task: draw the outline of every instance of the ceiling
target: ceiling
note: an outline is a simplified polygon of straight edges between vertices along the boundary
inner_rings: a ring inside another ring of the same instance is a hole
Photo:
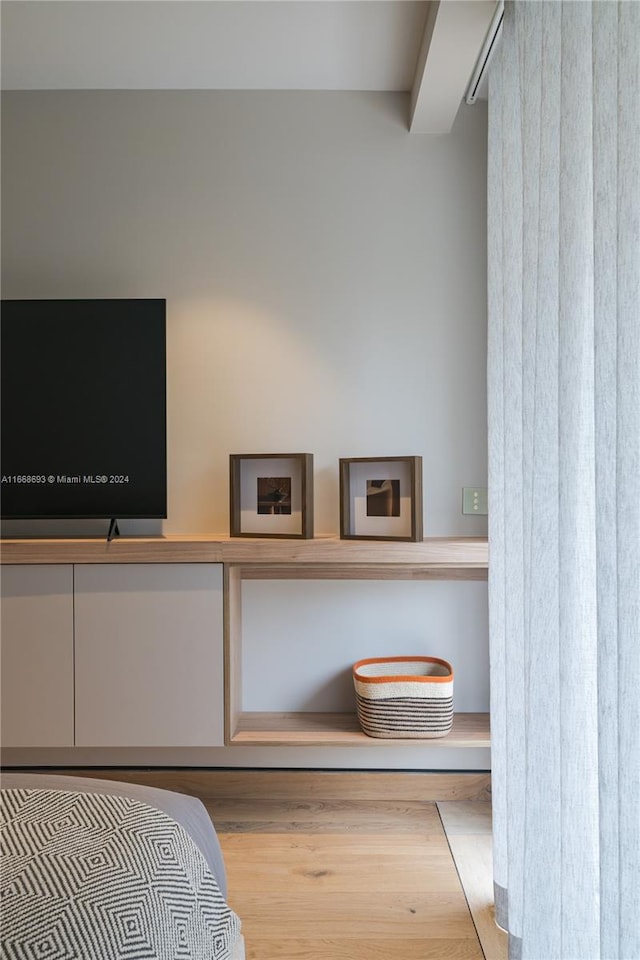
[[[0,11],[2,33],[1,66],[3,90],[86,89],[352,90],[367,91],[403,91],[410,94],[412,132],[445,133],[451,128],[497,4],[495,0],[291,0],[1,0]]]

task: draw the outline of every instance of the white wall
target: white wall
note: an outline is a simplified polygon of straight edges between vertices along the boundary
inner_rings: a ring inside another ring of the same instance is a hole
[[[441,138],[411,135],[406,130],[407,97],[398,94],[121,91],[4,93],[2,111],[2,297],[167,297],[168,306],[168,458],[169,516],[162,529],[171,534],[228,533],[228,455],[233,452],[312,452],[315,460],[315,532],[338,533],[338,457],[423,455],[425,536],[486,535],[486,520],[461,515],[461,486],[486,484],[485,354],[486,350],[486,106],[462,107],[452,134]],[[377,602],[372,651],[451,653],[457,672],[464,661],[459,710],[488,709],[486,588],[484,584],[299,584],[269,584],[278,592],[265,596],[265,583],[247,591],[245,649],[259,652],[271,609],[269,647],[280,664],[311,621],[316,631],[335,629],[330,613],[339,605],[344,637],[357,637],[343,659],[367,655],[362,614],[387,586],[388,602]],[[272,615],[275,602],[292,613],[285,636]],[[259,676],[249,674],[247,699],[258,702]],[[463,751],[450,751],[452,766],[464,767]],[[338,701],[347,696],[341,686],[330,693]],[[327,653],[322,670],[330,672],[332,660]],[[398,625],[398,609],[411,611]],[[462,622],[455,610],[464,603]]]
[[[169,516],[163,532],[180,534],[228,532],[228,453],[295,451],[314,453],[316,533],[338,533],[338,457],[421,454],[424,459],[425,535],[485,534],[484,521],[461,516],[461,486],[486,483],[485,371],[486,109],[464,107],[452,135],[436,138],[407,134],[405,96],[389,94],[112,91],[5,93],[2,112],[3,297],[166,297],[168,302],[168,452]]]

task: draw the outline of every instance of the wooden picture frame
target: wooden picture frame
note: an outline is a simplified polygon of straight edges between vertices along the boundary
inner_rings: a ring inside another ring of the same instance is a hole
[[[340,458],[340,538],[347,539],[421,541],[423,537],[422,493],[422,456],[401,456],[394,457]]]
[[[273,454],[230,454],[230,536],[235,537],[274,538],[286,539],[295,538],[309,539],[313,537],[313,455],[308,453],[277,453]]]

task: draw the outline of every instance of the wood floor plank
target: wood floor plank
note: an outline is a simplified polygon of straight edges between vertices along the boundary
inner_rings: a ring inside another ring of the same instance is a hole
[[[260,834],[258,843],[248,832],[224,833],[217,831],[226,855],[241,863],[244,859],[248,863],[271,862],[276,858],[289,862],[311,854],[336,859],[344,854],[349,855],[357,854],[382,858],[389,854],[413,858],[417,862],[424,863],[427,870],[432,858],[444,858],[453,863],[449,846],[445,835],[396,834],[388,833],[328,833],[307,835],[287,832]]]
[[[244,892],[234,890],[231,876],[229,882],[229,903],[243,920],[243,930],[246,940],[290,938],[315,939],[325,937],[328,931],[337,939],[440,939],[478,939],[462,892],[425,894],[417,891],[372,896],[369,892],[354,892],[347,897],[344,892],[313,891],[313,895],[294,889],[283,895],[268,891]]]
[[[271,893],[285,892],[293,888],[313,896],[318,891],[344,892],[350,895],[354,892],[376,894],[399,893],[418,888],[425,893],[442,892],[458,892],[460,888],[458,876],[450,857],[431,858],[428,868],[404,855],[384,854],[383,860],[377,855],[364,856],[344,853],[337,858],[313,854],[303,857],[254,860],[235,864],[232,870],[234,891],[259,891],[268,888]]]
[[[487,801],[448,801],[444,802],[438,802],[437,807],[444,826],[445,831],[448,837],[456,835],[490,835],[492,831],[492,822],[491,803]]]
[[[508,935],[496,925],[493,892],[491,880],[492,872],[492,839],[489,834],[475,835],[453,835],[449,839],[453,855],[486,960],[506,960],[508,951]]]
[[[256,833],[289,831],[294,832],[383,832],[443,835],[442,825],[434,804],[411,801],[380,801],[320,800],[316,801],[228,800],[203,800],[218,831],[226,833],[245,831]]]
[[[215,770],[186,768],[178,769],[92,768],[60,769],[66,775],[87,776],[143,784],[190,794],[201,798],[256,799],[270,798],[288,800],[294,797],[301,799],[402,800],[430,801],[485,800],[490,797],[490,773],[432,773],[421,771],[372,772],[316,770],[259,770],[235,769]]]
[[[443,802],[437,804],[449,844],[486,960],[506,960],[508,951],[508,936],[496,926],[492,878],[493,872],[491,806],[489,802]]]
[[[468,939],[452,940],[434,939],[430,941],[398,939],[391,944],[388,940],[382,943],[368,939],[324,939],[312,940],[296,939],[258,940],[249,945],[247,951],[247,960],[484,960],[477,940]]]

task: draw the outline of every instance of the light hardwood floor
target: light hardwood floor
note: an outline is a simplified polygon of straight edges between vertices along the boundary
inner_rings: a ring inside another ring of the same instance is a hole
[[[506,960],[508,949],[507,934],[496,925],[493,892],[493,884],[491,803],[487,802],[444,801],[437,804],[446,835],[486,960]]]
[[[221,840],[228,875],[230,904],[242,919],[248,960],[507,960],[506,936],[493,922],[491,857],[490,778],[488,774],[239,770],[136,770],[94,769],[59,771],[148,784],[198,796],[207,808]]]
[[[204,800],[220,837],[228,873],[229,902],[242,919],[248,960],[496,960],[507,957],[502,934],[493,926],[486,900],[491,882],[481,858],[479,871],[467,837],[485,836],[488,803],[469,801],[441,804],[455,833],[454,844],[461,852],[484,945],[484,952],[436,802],[385,800],[308,799],[238,799]]]

